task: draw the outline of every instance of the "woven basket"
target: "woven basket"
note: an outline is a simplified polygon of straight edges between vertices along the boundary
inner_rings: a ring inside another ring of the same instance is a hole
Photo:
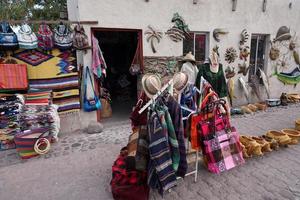
[[[299,131],[300,131],[300,119],[297,119],[295,122],[295,129]]]

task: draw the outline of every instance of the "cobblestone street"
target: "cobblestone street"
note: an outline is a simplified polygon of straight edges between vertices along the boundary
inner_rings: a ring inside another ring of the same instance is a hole
[[[0,200],[7,200],[25,200],[41,198],[45,200],[56,199],[70,199],[101,200],[112,199],[110,191],[111,166],[122,146],[126,145],[127,139],[130,132],[130,121],[124,121],[105,124],[105,130],[99,134],[89,135],[82,132],[72,133],[61,136],[59,142],[53,145],[50,154],[28,160],[21,160],[14,150],[0,152]],[[268,199],[276,200],[287,199],[296,200],[300,199],[300,145],[283,148],[275,152],[267,153],[262,157],[254,157],[246,160],[246,165],[234,169],[220,175],[211,174],[200,164],[198,175],[198,180],[195,184],[192,176],[186,177],[184,181],[180,180],[177,187],[163,197],[167,200],[172,199],[231,199]],[[271,129],[280,130],[284,128],[294,128],[294,120],[300,117],[300,104],[295,104],[288,107],[269,108],[266,112],[259,112],[252,115],[236,116],[232,117],[232,123],[237,129],[240,134],[261,135]],[[151,200],[162,199],[156,192],[151,192]]]

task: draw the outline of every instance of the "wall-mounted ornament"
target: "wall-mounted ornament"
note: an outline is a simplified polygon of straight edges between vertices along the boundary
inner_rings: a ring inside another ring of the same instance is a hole
[[[259,89],[260,85],[260,81],[259,77],[255,74],[254,75],[250,75],[249,82],[249,84],[248,84],[252,90],[259,100],[261,100],[260,91]]]
[[[246,76],[249,70],[249,67],[246,66],[246,63],[242,63],[244,64],[238,64],[239,70],[238,69],[238,74],[243,74],[243,76]]]
[[[225,76],[228,80],[229,79],[235,76],[236,75],[235,70],[235,68],[233,67],[227,66],[227,68],[225,70]]]
[[[239,56],[241,60],[247,61],[249,54],[250,56],[250,50],[249,52],[250,48],[249,46],[240,46],[239,50],[240,48],[240,55]]]
[[[171,21],[172,22],[174,23],[174,26],[166,32],[166,35],[168,35],[172,41],[177,42],[184,40],[187,37],[191,37],[189,33],[189,31],[190,31],[188,26],[185,22],[183,18],[177,13],[175,13]]]
[[[271,43],[272,46],[271,47],[269,54],[270,59],[273,61],[277,60],[278,59],[280,55],[280,51],[278,47],[274,46],[275,45]]]
[[[267,94],[268,98],[270,98],[270,89],[269,85],[270,87],[269,81],[266,75],[262,69],[260,68],[259,67],[260,74],[260,78],[262,79],[264,87],[265,87]]]
[[[160,41],[162,38],[163,33],[160,31],[155,30],[152,26],[150,26],[149,24],[148,29],[145,33],[146,36],[147,34],[147,39],[146,37],[147,42],[150,42],[151,48],[153,53],[156,53],[157,52],[154,44],[155,42],[160,43]]]
[[[237,55],[237,51],[232,47],[226,49],[225,58],[225,62],[226,60],[229,64],[234,62],[237,57],[238,57]]]
[[[232,0],[232,11],[236,11],[237,4],[237,0]]]
[[[219,46],[217,45],[215,45],[212,50],[213,51],[219,56],[217,57],[220,57],[219,50]]]
[[[193,4],[197,4],[198,2],[198,0],[193,0]]]
[[[224,35],[230,33],[226,30],[227,29],[217,28],[213,30],[213,35],[214,39],[218,42],[220,42],[220,38],[219,37],[220,35]]]
[[[263,0],[262,11],[265,12],[266,11],[267,1],[268,0]]]
[[[293,54],[294,60],[296,64],[300,66],[300,60],[298,52],[295,50],[294,49]]]
[[[244,45],[248,40],[249,39],[249,35],[246,29],[243,29],[241,33],[240,45]]]
[[[229,97],[231,107],[233,103],[233,99],[236,98],[236,97],[234,93],[235,89],[234,85],[235,86],[234,80],[233,78],[229,78],[229,80],[227,82],[228,95]]]
[[[286,84],[290,85],[294,85],[295,88],[297,85],[300,81],[300,71],[299,67],[296,67],[292,72],[288,73],[278,72],[277,68],[276,66],[274,74],[273,75],[277,76],[277,79],[281,81],[284,85]]]
[[[281,26],[278,30],[276,35],[276,39],[275,37],[274,42],[280,41],[279,42],[287,40],[290,40],[292,36],[291,37],[290,30],[289,28],[285,26]]]
[[[243,78],[241,77],[237,80],[239,80],[240,85],[247,100],[249,103],[250,98],[249,100],[250,97],[250,94],[246,84]]]
[[[298,41],[298,37],[296,36],[296,32],[295,35],[291,38],[289,42],[288,47],[290,51],[294,51],[295,49],[300,47],[298,43],[300,43]]]

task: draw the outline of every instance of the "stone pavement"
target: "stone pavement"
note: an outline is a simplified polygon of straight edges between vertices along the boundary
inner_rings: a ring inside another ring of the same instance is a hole
[[[0,200],[35,199],[43,197],[44,200],[51,199],[70,199],[74,200],[81,199],[101,200],[112,199],[109,184],[111,177],[111,166],[121,147],[125,145],[130,131],[129,120],[115,123],[107,124],[103,133],[91,135],[79,132],[61,136],[59,142],[54,144],[50,153],[41,157],[28,160],[21,160],[14,150],[0,152]],[[195,184],[193,176],[186,177],[184,181],[180,180],[178,186],[164,196],[164,199],[239,199],[268,199],[272,200],[291,199],[300,200],[300,145],[296,145],[266,154],[262,157],[256,157],[246,160],[246,164],[242,166],[219,175],[210,174],[201,164],[198,174],[198,180]],[[241,134],[260,135],[271,129],[279,130],[285,128],[293,128],[295,119],[300,117],[300,104],[295,104],[288,107],[271,108],[266,112],[259,112],[252,115],[236,116],[232,117],[232,123]],[[163,199],[155,192],[151,192],[151,200]]]

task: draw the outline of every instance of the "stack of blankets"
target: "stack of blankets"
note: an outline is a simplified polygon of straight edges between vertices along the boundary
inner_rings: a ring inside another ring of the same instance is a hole
[[[25,104],[23,108],[22,112],[20,116],[20,122],[21,128],[23,131],[28,130],[39,128],[49,128],[49,133],[55,141],[57,141],[60,128],[60,119],[57,111],[59,106],[55,105],[27,105]]]
[[[21,132],[20,119],[20,114],[22,111],[24,104],[24,99],[22,95],[6,95],[0,94],[0,151],[3,150],[11,149],[15,148],[14,137],[17,134]]]
[[[32,89],[28,91],[28,92],[25,96],[25,104],[28,105],[47,105],[51,104],[51,95],[52,91],[46,90],[36,90]]]

